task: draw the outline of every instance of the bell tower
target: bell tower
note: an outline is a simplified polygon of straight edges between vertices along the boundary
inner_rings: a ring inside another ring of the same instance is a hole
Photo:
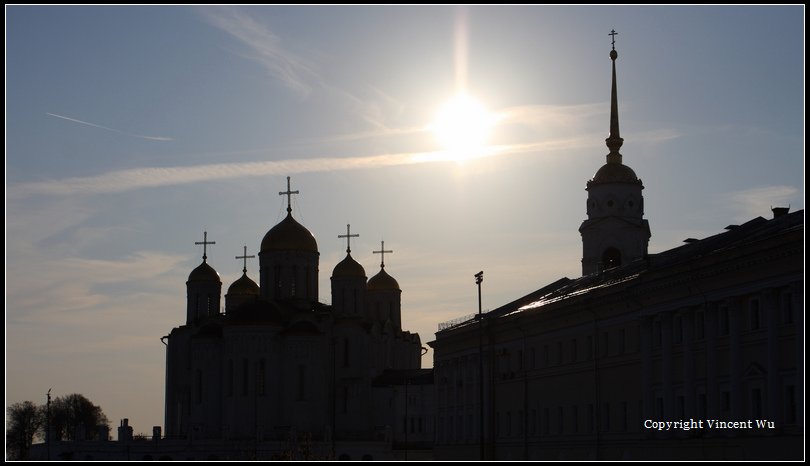
[[[588,195],[586,209],[588,217],[579,228],[583,240],[582,275],[596,273],[643,258],[647,255],[650,232],[648,221],[643,218],[643,184],[630,167],[622,163],[622,155],[619,151],[623,143],[619,130],[616,75],[616,60],[618,55],[615,49],[615,37],[618,33],[612,30],[612,49],[610,53],[612,64],[612,77],[610,123],[610,133],[606,141],[609,152],[606,157],[606,162],[587,183],[586,188]]]

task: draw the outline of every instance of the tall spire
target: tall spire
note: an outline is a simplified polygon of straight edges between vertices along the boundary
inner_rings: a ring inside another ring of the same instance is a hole
[[[606,140],[606,144],[610,151],[607,157],[607,163],[622,163],[622,157],[619,150],[623,143],[623,138],[620,137],[618,111],[617,95],[616,72],[616,67],[615,62],[618,55],[615,49],[615,37],[618,33],[613,29],[609,35],[612,37],[612,49],[610,53],[610,57],[612,61],[612,76],[611,99],[610,130],[609,136]]]

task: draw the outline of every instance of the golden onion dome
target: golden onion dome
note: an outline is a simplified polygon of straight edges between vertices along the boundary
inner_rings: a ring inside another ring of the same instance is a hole
[[[346,257],[342,261],[337,264],[333,270],[332,276],[333,278],[340,277],[356,277],[366,279],[366,274],[364,268],[352,258],[349,252]]]
[[[384,268],[381,268],[380,272],[368,280],[367,287],[367,291],[385,291],[400,290],[398,283],[395,279],[385,272]]]
[[[593,179],[588,182],[588,187],[594,184],[617,183],[622,183],[641,184],[641,180],[639,180],[634,171],[629,166],[619,163],[608,162],[599,169],[594,176]]]
[[[200,282],[204,281],[221,283],[220,277],[218,273],[205,261],[202,263],[189,274],[188,282]]]
[[[229,286],[227,294],[231,296],[242,295],[259,295],[259,286],[243,272],[243,275],[232,284]]]
[[[282,221],[267,232],[261,243],[261,252],[270,251],[288,251],[292,250],[297,251],[318,252],[316,241],[312,233],[294,219],[290,213]]]

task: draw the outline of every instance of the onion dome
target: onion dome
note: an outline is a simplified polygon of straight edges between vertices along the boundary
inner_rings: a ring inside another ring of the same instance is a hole
[[[259,286],[243,272],[243,275],[232,284],[228,289],[227,295],[232,296],[243,295],[241,296],[250,295],[259,295]]]
[[[624,165],[620,162],[616,163],[608,162],[600,168],[594,176],[593,179],[588,182],[588,185],[607,183],[624,183],[641,184],[641,180],[636,175],[634,171],[628,166]]]
[[[288,210],[288,214],[282,221],[267,232],[261,243],[261,252],[272,251],[293,251],[318,252],[317,244],[315,239],[311,232],[295,220]]]
[[[212,241],[210,243],[207,239],[207,230],[204,233],[204,238],[203,242],[195,242],[196,245],[202,244],[204,248],[203,255],[203,262],[189,274],[188,282],[212,282],[221,283],[219,275],[211,266],[207,264],[207,245],[216,243]]]
[[[342,261],[337,264],[333,270],[332,276],[333,278],[344,277],[349,277],[366,278],[366,274],[364,268],[359,263],[355,261],[349,253]]]
[[[385,272],[384,268],[381,268],[380,272],[368,280],[367,287],[367,291],[385,291],[400,290],[399,284],[395,279]]]
[[[221,283],[220,277],[218,273],[204,260],[202,264],[201,264],[190,273],[188,280],[188,282],[216,282]]]

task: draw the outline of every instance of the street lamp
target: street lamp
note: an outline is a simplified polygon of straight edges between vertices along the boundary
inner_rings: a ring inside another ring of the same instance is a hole
[[[50,387],[47,393],[46,414],[46,450],[47,460],[50,460],[51,441],[50,422],[50,415],[51,393],[51,389]]]
[[[481,301],[481,284],[483,280],[483,270],[474,275],[478,289],[478,310],[479,332],[479,391],[480,413],[479,425],[480,441],[480,460],[484,460],[484,430],[483,426],[484,422],[484,395],[483,391],[484,381],[483,368],[484,370],[483,357],[483,321]]]

